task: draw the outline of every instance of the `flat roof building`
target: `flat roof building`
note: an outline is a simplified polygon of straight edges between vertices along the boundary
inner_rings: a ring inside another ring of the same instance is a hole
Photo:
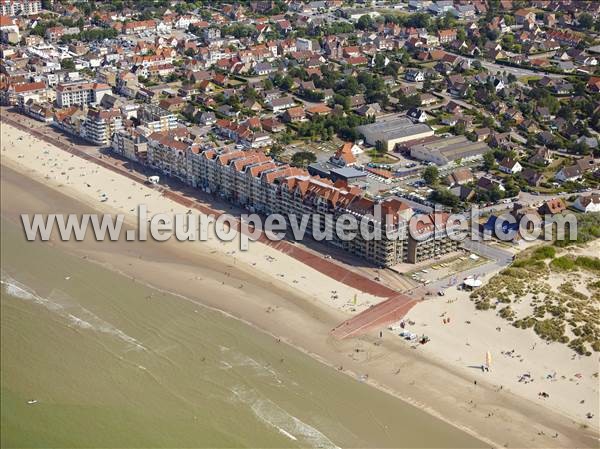
[[[412,140],[425,138],[434,135],[433,129],[427,125],[422,123],[413,123],[408,117],[399,117],[397,118],[376,123],[359,126],[357,130],[364,136],[366,143],[376,146],[379,141],[384,149],[389,152],[394,150],[397,144]]]
[[[368,172],[351,167],[340,167],[328,162],[319,162],[308,165],[308,172],[313,176],[318,176],[330,179],[334,182],[339,180],[343,180],[350,183],[356,181],[366,178]]]
[[[414,145],[410,147],[410,154],[413,158],[424,161],[432,162],[440,166],[442,166],[459,159],[471,159],[479,157],[491,149],[485,142],[474,142],[469,140],[463,136],[455,136],[447,138],[441,138],[431,141]]]

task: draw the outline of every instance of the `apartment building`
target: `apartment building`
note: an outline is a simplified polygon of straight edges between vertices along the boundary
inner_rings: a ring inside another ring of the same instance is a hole
[[[432,215],[425,215],[417,222],[419,238],[413,239],[408,232],[408,226],[414,212],[408,204],[397,198],[376,201],[365,197],[361,189],[341,181],[334,182],[330,180],[310,176],[305,170],[277,163],[260,151],[229,148],[215,148],[192,141],[184,127],[173,130],[154,133],[148,137],[147,163],[167,175],[240,206],[252,212],[263,214],[280,214],[286,219],[289,230],[293,219],[297,224],[307,217],[306,235],[321,235],[332,238],[328,242],[378,266],[392,266],[402,262],[416,262],[447,253],[458,248],[458,243],[438,231],[447,225]],[[347,214],[352,216],[376,238],[363,237],[359,231],[352,239],[344,239],[337,235],[335,224],[337,219]]]
[[[0,0],[0,15],[8,16],[25,15],[31,15],[40,13],[42,10],[42,0]]]
[[[410,263],[418,263],[428,259],[438,257],[459,249],[461,239],[460,237],[465,231],[448,223],[449,214],[444,212],[439,213],[425,214],[420,216],[412,224],[414,227],[411,234],[415,237],[410,237],[407,242],[407,248],[406,261]]]
[[[193,185],[254,212],[267,215],[277,213],[286,217],[295,216],[300,221],[305,214],[310,217],[306,228],[309,233],[314,230],[322,232],[332,231],[332,244],[379,266],[392,266],[398,263],[419,260],[443,254],[457,248],[459,244],[441,235],[427,234],[424,240],[414,241],[408,235],[408,223],[414,211],[400,199],[390,199],[380,202],[365,198],[360,189],[348,186],[344,183],[333,183],[328,180],[309,176],[304,170],[277,164],[260,152],[235,150],[220,152],[212,149],[195,154],[192,159]],[[345,214],[351,214],[360,223],[363,217],[370,217],[364,223],[373,234],[377,227],[380,238],[375,239],[363,238],[360,234],[349,240],[339,239],[329,219],[335,220]]]
[[[147,157],[146,161],[148,165],[158,170],[165,175],[175,178],[187,184],[191,184],[192,171],[191,166],[191,154],[199,153],[199,145],[187,138],[187,129],[181,128],[178,130],[172,130],[153,133],[147,137],[148,142],[147,149]]]
[[[89,108],[86,118],[82,125],[81,133],[81,137],[96,145],[103,146],[107,146],[112,141],[112,137],[115,133],[123,128],[122,116],[119,110],[115,108],[106,110],[95,108]]]
[[[0,92],[0,103],[4,105],[18,106],[19,108],[23,108],[28,99],[33,99],[37,101],[42,101],[48,99],[48,90],[46,84],[42,81],[38,82],[28,82],[15,84],[11,84]]]
[[[86,81],[75,81],[77,82],[59,83],[56,87],[56,100],[58,108],[67,108],[73,105],[80,105],[99,104],[104,94],[111,94],[111,88],[108,84]]]
[[[141,125],[149,129],[151,133],[162,132],[177,128],[178,124],[177,116],[169,111],[152,104],[147,104],[141,106],[137,113],[137,117]]]
[[[127,159],[146,164],[147,162],[147,139],[138,131],[134,129],[119,129],[113,134],[111,147],[112,151]]]

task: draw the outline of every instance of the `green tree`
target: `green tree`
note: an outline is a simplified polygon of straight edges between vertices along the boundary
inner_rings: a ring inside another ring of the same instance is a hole
[[[489,171],[495,167],[496,163],[494,155],[494,153],[490,151],[487,152],[483,154],[483,165],[484,169]]]
[[[437,167],[433,165],[431,165],[426,168],[423,172],[423,178],[428,185],[434,185],[438,182],[439,178],[439,171]]]
[[[587,30],[591,30],[594,24],[594,20],[591,14],[587,13],[584,13],[579,16],[577,20],[580,27]]]
[[[299,151],[294,154],[291,159],[292,165],[305,168],[310,164],[316,162],[317,158],[315,154],[309,151]]]
[[[453,194],[446,188],[440,188],[436,189],[431,193],[430,198],[433,202],[439,203],[453,208],[459,205],[460,202],[460,198]]]
[[[368,15],[364,15],[359,18],[359,19],[356,26],[358,29],[365,30],[369,29],[373,27],[373,19]]]
[[[61,68],[65,70],[75,70],[75,64],[72,59],[68,58],[70,59],[63,59],[61,62]]]

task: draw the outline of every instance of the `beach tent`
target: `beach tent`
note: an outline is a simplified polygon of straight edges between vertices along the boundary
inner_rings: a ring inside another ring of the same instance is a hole
[[[481,280],[470,277],[464,280],[464,285],[472,289],[473,288],[477,288],[481,286],[482,285],[482,281]]]

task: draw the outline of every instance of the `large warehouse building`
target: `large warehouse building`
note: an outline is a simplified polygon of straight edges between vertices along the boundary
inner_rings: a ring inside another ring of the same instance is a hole
[[[479,157],[491,149],[485,142],[474,142],[469,140],[463,136],[455,136],[447,138],[441,138],[431,141],[410,146],[410,154],[413,158],[424,161],[432,162],[440,166],[443,166],[459,159],[466,160]]]
[[[420,123],[414,123],[408,118],[403,116],[393,119],[375,123],[360,126],[356,129],[364,136],[366,143],[376,146],[379,141],[384,149],[389,152],[394,150],[396,145],[404,142],[432,136],[435,132],[428,125]]]

